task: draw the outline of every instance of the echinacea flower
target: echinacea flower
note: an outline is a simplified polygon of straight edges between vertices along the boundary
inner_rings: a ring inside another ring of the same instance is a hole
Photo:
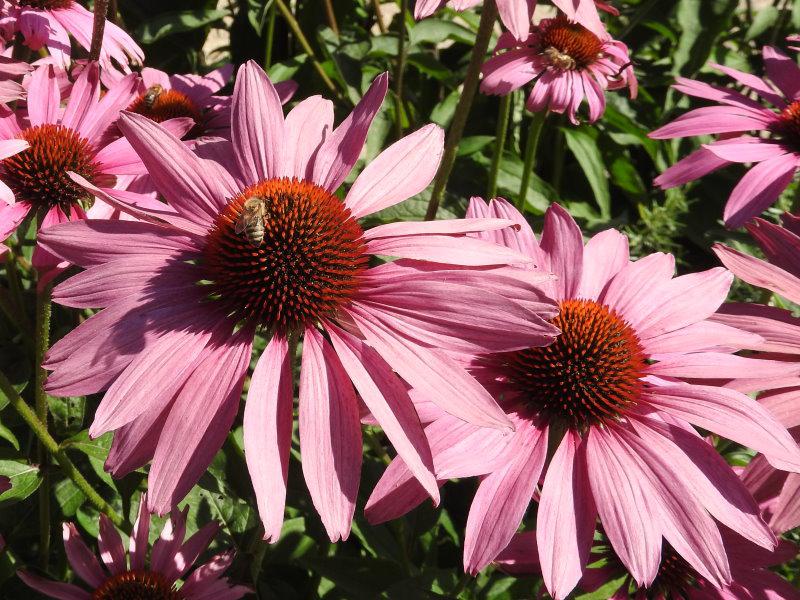
[[[512,434],[472,426],[440,412],[420,393],[437,479],[482,476],[466,522],[464,569],[473,574],[490,564],[513,538],[535,494],[539,558],[546,587],[556,599],[565,598],[581,578],[589,557],[597,519],[623,564],[641,586],[652,584],[658,573],[663,539],[705,579],[719,586],[731,580],[731,572],[717,521],[768,550],[776,540],[761,518],[755,502],[731,468],[692,427],[699,427],[763,452],[772,461],[798,469],[800,449],[777,419],[747,395],[715,384],[716,380],[739,377],[744,371],[753,376],[797,375],[797,368],[779,362],[741,357],[733,353],[758,337],[709,320],[727,296],[733,275],[721,268],[675,277],[673,256],[655,253],[635,261],[629,260],[627,239],[613,228],[597,234],[584,245],[580,229],[567,212],[555,204],[548,209],[540,242],[520,214],[506,201],[472,201],[467,217],[514,218],[521,230],[479,234],[522,252],[559,277],[543,289],[559,302],[560,312],[553,322],[562,332],[551,346],[474,357],[472,372],[495,396],[516,424]],[[404,513],[425,499],[400,458],[393,460],[364,509],[370,522],[380,522]],[[555,449],[548,465],[548,448]]]
[[[228,64],[205,75],[188,74],[180,75],[169,75],[162,71],[149,67],[142,69],[138,95],[126,110],[143,115],[158,123],[171,119],[180,117],[193,119],[195,126],[187,135],[189,139],[204,136],[230,136],[230,98],[215,95],[228,83],[233,71],[232,65]],[[290,100],[297,88],[297,84],[291,80],[274,84],[283,105]]]
[[[657,576],[646,588],[639,586],[625,568],[603,535],[594,541],[589,565],[578,587],[588,593],[596,592],[612,582],[619,582],[619,587],[608,600],[648,599],[721,600],[763,599],[800,600],[800,592],[784,579],[769,569],[792,560],[798,554],[798,546],[782,539],[772,551],[752,544],[728,529],[723,529],[722,534],[731,569],[732,580],[722,588],[714,587],[698,573],[668,544],[664,544]],[[495,562],[500,569],[514,575],[540,574],[536,534],[535,530],[516,534],[507,548],[500,554]]]
[[[570,20],[580,23],[602,38],[606,38],[607,34],[598,13],[598,8],[613,15],[617,11],[605,2],[594,0],[552,0],[552,4],[565,13]],[[523,41],[528,37],[534,10],[537,4],[536,0],[496,0],[501,21],[517,41]],[[414,17],[418,20],[428,17],[446,5],[458,11],[468,10],[482,3],[482,0],[417,0],[414,10]]]
[[[70,35],[86,50],[90,50],[94,15],[75,0],[0,0],[0,27],[6,39],[11,40],[17,32],[22,35],[23,43],[35,52],[44,47],[63,69],[68,69],[71,61],[71,48]],[[105,84],[119,79],[119,74],[131,73],[130,64],[140,65],[144,60],[143,51],[129,35],[115,24],[106,20],[102,44],[98,61],[102,69],[102,76],[110,75],[111,79],[104,78]]]
[[[256,329],[271,337],[253,372],[244,413],[244,447],[267,539],[277,540],[281,532],[293,418],[292,365],[296,341],[303,340],[299,388],[299,433],[304,476],[313,501],[332,540],[348,537],[359,483],[362,449],[357,393],[433,499],[439,499],[428,444],[404,383],[427,392],[446,411],[477,425],[508,429],[511,422],[491,397],[444,349],[507,351],[550,342],[558,331],[547,322],[555,308],[534,286],[551,275],[506,267],[531,258],[465,234],[514,226],[508,219],[460,219],[418,223],[392,223],[365,230],[358,220],[421,192],[432,181],[443,151],[443,130],[431,124],[393,144],[365,167],[342,200],[334,195],[359,158],[370,125],[385,96],[388,78],[381,74],[346,120],[333,129],[333,103],[318,96],[302,101],[284,118],[278,94],[262,69],[250,61],[239,70],[232,102],[232,141],[198,146],[221,162],[202,158],[159,125],[139,115],[123,113],[118,124],[146,166],[156,188],[176,212],[134,210],[146,222],[98,221],[64,224],[42,233],[39,240],[53,253],[88,270],[54,288],[53,299],[67,306],[105,308],[52,346],[46,360],[48,392],[59,396],[106,391],[90,429],[92,437],[116,429],[106,467],[118,476],[151,461],[149,503],[161,513],[187,493],[219,450],[236,416]],[[114,194],[83,184],[112,203],[131,211]],[[375,254],[401,259],[371,267]]]
[[[638,89],[627,47],[622,42],[610,39],[602,39],[581,24],[569,20],[562,15],[552,19],[543,19],[524,42],[516,43],[507,37],[500,37],[495,55],[484,64],[481,90],[486,94],[506,95],[533,81],[533,86],[526,103],[527,109],[533,112],[548,111],[567,114],[572,123],[578,124],[577,112],[584,99],[588,106],[588,121],[595,122],[605,111],[605,91],[629,87],[631,97],[635,97]]]
[[[173,509],[167,523],[153,546],[149,564],[146,557],[149,545],[150,519],[144,494],[140,502],[138,515],[131,534],[127,554],[121,536],[105,514],[100,515],[98,546],[101,563],[81,538],[76,526],[71,523],[64,523],[62,528],[65,551],[71,567],[86,586],[51,581],[26,570],[17,571],[18,576],[30,587],[46,596],[63,600],[111,600],[147,598],[170,600],[236,600],[253,591],[245,586],[232,584],[223,575],[233,561],[234,552],[230,550],[218,554],[186,575],[217,534],[219,526],[215,520],[207,524],[185,541],[187,508],[182,511]],[[178,580],[183,580],[182,586],[176,587]]]
[[[700,178],[732,163],[749,163],[753,164],[733,189],[726,203],[723,216],[726,225],[731,228],[739,227],[771,206],[793,180],[800,162],[800,69],[794,61],[773,47],[765,46],[762,52],[766,74],[765,78],[720,65],[711,65],[762,99],[762,103],[738,91],[684,78],[676,79],[675,89],[690,96],[712,101],[717,104],[694,109],[648,135],[656,140],[719,134],[720,139],[704,145],[666,170],[653,182],[665,189],[675,187]],[[741,135],[749,131],[756,135]]]
[[[129,104],[135,82],[134,75],[129,75],[101,98],[97,64],[83,70],[75,82],[65,108],[61,107],[60,91],[52,64],[36,68],[31,77],[26,112],[0,112],[0,231],[0,238],[5,239],[27,215],[32,213],[40,217],[40,230],[68,220],[84,219],[94,197],[70,178],[68,172],[74,172],[102,189],[114,187],[117,175],[140,174],[145,169],[125,139],[111,141],[105,134],[117,118],[120,110]],[[33,257],[34,266],[46,272],[58,263],[38,246]]]

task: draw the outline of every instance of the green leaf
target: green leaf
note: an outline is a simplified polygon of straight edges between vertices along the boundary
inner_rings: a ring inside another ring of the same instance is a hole
[[[70,436],[75,434],[82,429],[85,415],[86,403],[85,397],[47,397],[48,405],[53,422],[55,431],[59,437]]]
[[[448,40],[454,40],[469,45],[473,45],[475,41],[475,33],[464,27],[452,21],[431,18],[418,22],[411,30],[409,36],[409,45],[412,46],[420,44],[428,43],[436,45]]]
[[[607,175],[600,150],[596,142],[586,130],[581,128],[562,128],[566,141],[570,150],[578,161],[591,187],[601,214],[605,218],[610,218],[610,207],[611,201]]]
[[[318,574],[332,581],[341,591],[346,592],[345,597],[357,599],[372,599],[379,597],[377,593],[387,588],[404,577],[398,564],[384,559],[374,559],[343,557],[304,557],[301,561]]]
[[[38,467],[30,464],[9,460],[0,460],[0,474],[9,478],[11,482],[11,489],[0,495],[0,506],[4,506],[9,503],[17,502],[23,500],[36,491],[42,480],[42,476]]]
[[[752,23],[748,29],[744,39],[749,41],[756,38],[774,26],[777,21],[780,14],[779,10],[774,6],[766,6],[755,11],[755,15]]]
[[[678,22],[682,32],[678,45],[673,54],[673,73],[692,74],[701,68],[707,61],[711,53],[717,46],[716,42],[718,37],[729,28],[731,16],[739,0],[680,0],[677,12]]]
[[[19,442],[13,432],[0,421],[0,438],[4,439],[10,443],[14,448],[15,450],[19,451],[20,447]]]
[[[75,516],[78,510],[85,502],[86,498],[82,491],[69,479],[63,479],[54,485],[54,493],[56,500],[61,508],[63,516],[71,518]]]
[[[469,136],[462,138],[457,151],[457,156],[468,156],[478,152],[496,140],[495,136],[479,135],[475,136]]]
[[[95,439],[90,438],[87,430],[83,430],[72,437],[62,442],[61,447],[68,450],[73,449],[81,452],[92,458],[102,461],[106,459],[113,438],[113,434],[109,432]]]
[[[172,35],[201,28],[220,20],[227,15],[227,11],[221,10],[201,9],[199,10],[179,11],[162,13],[150,20],[144,22],[137,29],[134,36],[138,41],[144,44],[151,44],[160,39]]]

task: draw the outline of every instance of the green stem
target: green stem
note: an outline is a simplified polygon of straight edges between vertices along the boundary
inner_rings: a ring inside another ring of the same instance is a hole
[[[524,213],[525,209],[529,185],[532,173],[535,166],[535,160],[543,126],[547,114],[546,110],[535,113],[529,127],[528,137],[526,144],[521,185],[519,194],[517,199],[516,206],[520,212]]]
[[[497,194],[497,180],[505,146],[511,109],[513,94],[508,94],[500,98],[495,144],[486,198],[489,199],[494,198]]]
[[[272,63],[272,56],[274,41],[274,35],[276,16],[276,4],[273,2],[268,9],[269,14],[267,18],[268,20],[266,38],[266,42],[264,64],[265,69],[269,69]]]
[[[404,109],[403,96],[404,74],[406,59],[406,47],[405,49],[406,26],[407,0],[400,0],[400,12],[398,16],[398,51],[395,75],[395,92],[396,100],[395,123],[395,132],[398,139],[402,137],[403,129],[403,119]]]
[[[556,197],[560,199],[561,193],[561,186],[563,178],[564,163],[565,157],[565,136],[559,125],[556,129],[556,135],[555,148],[553,154],[554,165],[551,184],[556,193]],[[559,122],[560,126],[563,122],[563,115]]]
[[[426,214],[426,221],[435,219],[443,194],[453,168],[459,144],[461,140],[474,97],[478,89],[481,67],[487,52],[498,13],[495,0],[486,0],[483,6],[479,26],[465,78],[461,95],[458,102],[450,129],[447,136],[442,162],[434,180],[434,186]]]
[[[331,0],[324,0],[325,9],[329,25],[336,36],[338,37],[340,32]]]
[[[291,11],[283,0],[274,0],[282,15],[305,52],[312,61],[313,66],[328,89],[337,96],[337,98],[342,99],[340,92],[325,71],[322,65],[317,58],[315,53],[298,22],[295,18]]]
[[[620,34],[617,39],[622,40],[629,35],[634,28],[648,15],[648,13],[658,5],[659,0],[649,0],[645,4],[641,5],[635,14],[630,19],[628,24]]]
[[[373,9],[375,14],[376,21],[381,34],[386,34],[388,31],[385,23],[383,19],[382,10],[380,4],[380,0],[372,0]]]
[[[6,396],[12,406],[31,429],[49,453],[52,455],[66,477],[70,479],[86,497],[89,502],[102,512],[106,514],[113,523],[120,527],[124,527],[125,523],[122,517],[100,496],[83,476],[72,461],[49,433],[46,427],[37,417],[36,413],[22,398],[2,371],[0,371],[0,389]]]
[[[37,293],[36,304],[35,373],[35,414],[47,432],[47,416],[48,412],[47,397],[44,387],[47,374],[45,369],[41,366],[49,346],[51,314],[51,286],[47,285],[41,292]],[[43,473],[43,479],[39,491],[40,564],[46,571],[49,559],[51,532],[50,505],[50,477],[47,469],[48,455],[40,439],[37,445],[38,460]]]

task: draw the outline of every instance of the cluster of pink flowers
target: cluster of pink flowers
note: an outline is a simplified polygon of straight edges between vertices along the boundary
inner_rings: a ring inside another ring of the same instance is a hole
[[[239,598],[250,590],[221,577],[234,556],[227,551],[186,575],[218,531],[211,523],[185,541],[185,514],[175,509],[207,469],[235,422],[248,379],[243,421],[244,450],[266,541],[281,538],[294,419],[295,384],[302,471],[312,502],[332,542],[350,535],[361,480],[363,424],[379,425],[397,455],[366,502],[365,514],[373,524],[399,517],[429,498],[437,505],[447,479],[480,478],[466,524],[463,569],[473,575],[494,563],[512,572],[539,572],[554,599],[624,577],[616,597],[798,597],[785,581],[767,569],[797,550],[777,536],[800,523],[800,343],[800,319],[770,306],[725,303],[734,275],[800,304],[800,224],[789,214],[782,228],[757,219],[747,226],[769,261],[718,245],[723,266],[675,277],[674,256],[658,253],[632,259],[626,236],[612,228],[585,239],[577,223],[561,205],[550,206],[538,239],[523,215],[505,200],[473,198],[463,219],[369,225],[367,217],[422,193],[435,177],[445,145],[442,128],[428,124],[393,143],[350,179],[387,92],[388,75],[377,76],[352,111],[337,125],[332,101],[314,95],[283,111],[297,86],[274,83],[254,61],[239,67],[231,97],[219,94],[234,72],[229,66],[203,76],[130,69],[144,60],[141,49],[119,28],[108,23],[99,61],[72,65],[69,36],[85,48],[91,39],[91,13],[72,0],[3,1],[0,28],[7,40],[18,33],[33,50],[46,47],[53,59],[34,66],[11,59],[0,61],[0,171],[0,239],[8,238],[28,219],[39,227],[33,265],[59,305],[97,311],[49,349],[43,366],[50,372],[45,391],[54,396],[102,395],[89,435],[115,434],[105,467],[115,477],[151,465],[127,555],[118,530],[101,514],[98,561],[70,523],[64,526],[64,545],[73,569],[86,585],[59,584],[20,570],[26,584],[55,598],[117,598],[146,590],[167,598],[179,584],[180,598]],[[724,217],[730,226],[742,225],[773,202],[794,176],[800,153],[800,69],[787,57],[768,47],[764,55],[770,81],[719,66],[775,107],[770,110],[743,93],[679,79],[676,89],[721,105],[696,109],[652,134],[658,138],[724,133],[667,171],[657,181],[663,188],[684,183],[732,162],[757,162],[733,192]],[[590,122],[603,116],[606,90],[637,87],[627,47],[607,34],[597,9],[615,15],[613,6],[587,0],[552,0],[560,13],[532,24],[534,1],[497,0],[505,33],[484,69],[483,90],[503,95],[534,82],[526,105],[531,111],[565,113],[574,124],[585,99]],[[731,440],[759,454],[739,473],[719,455],[706,432]],[[147,561],[150,511],[173,516]],[[418,0],[415,15],[422,19],[446,3],[440,0]],[[268,340],[250,372],[257,335]],[[455,10],[476,6],[479,0],[450,1]],[[65,279],[69,265],[83,270]]]

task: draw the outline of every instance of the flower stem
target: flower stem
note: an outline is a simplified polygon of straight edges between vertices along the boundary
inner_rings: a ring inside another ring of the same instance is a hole
[[[385,23],[384,23],[382,11],[380,4],[380,0],[372,0],[373,8],[375,15],[376,21],[379,29],[382,34],[386,34],[388,30]]]
[[[406,50],[405,46],[406,26],[407,0],[400,0],[400,11],[398,17],[398,48],[397,61],[395,75],[395,92],[396,100],[395,123],[395,132],[398,139],[402,137],[403,129],[403,118],[404,110],[403,95],[404,73],[406,58]]]
[[[90,62],[99,60],[103,39],[109,0],[95,0],[94,5],[94,17],[91,44],[88,59]]]
[[[12,385],[4,373],[0,370],[0,389],[6,396],[12,406],[31,429],[49,453],[53,456],[63,472],[80,490],[92,505],[107,515],[116,526],[123,527],[125,523],[122,517],[100,496],[83,476],[72,461],[49,433],[46,427],[37,417],[36,413],[23,399]]]
[[[268,18],[265,49],[264,68],[269,69],[272,63],[272,56],[274,41],[274,37],[276,14],[276,6],[273,2],[268,9],[269,13],[267,18]]]
[[[516,206],[520,212],[524,213],[530,181],[535,165],[535,160],[543,126],[547,113],[546,111],[541,111],[534,114],[533,118],[530,125],[526,144],[522,176],[519,194],[517,199]]]
[[[291,11],[283,0],[275,0],[276,5],[303,49],[312,61],[314,67],[328,89],[337,96],[337,98],[342,99],[340,92],[325,71],[322,65],[317,58],[315,53],[309,42]]]
[[[426,221],[435,219],[442,197],[454,165],[457,152],[478,86],[482,64],[489,46],[494,26],[498,13],[495,0],[486,0],[483,6],[478,31],[463,85],[462,92],[458,102],[450,129],[447,136],[442,162],[434,180],[434,186],[426,214]]]
[[[489,179],[486,198],[490,199],[495,197],[497,193],[497,180],[505,146],[512,102],[513,94],[508,94],[501,97],[500,102],[494,150]]]
[[[36,304],[35,370],[35,410],[36,416],[46,432],[48,415],[47,396],[44,387],[47,373],[45,369],[41,366],[49,346],[51,311],[51,285],[46,285],[44,289],[37,293]],[[50,549],[51,528],[50,509],[50,478],[47,468],[48,456],[45,448],[40,439],[37,445],[37,455],[43,477],[39,490],[40,565],[46,570],[48,564]]]
[[[330,27],[334,33],[338,37],[339,35],[339,29],[332,3],[332,0],[324,0],[325,9],[328,22]]]

